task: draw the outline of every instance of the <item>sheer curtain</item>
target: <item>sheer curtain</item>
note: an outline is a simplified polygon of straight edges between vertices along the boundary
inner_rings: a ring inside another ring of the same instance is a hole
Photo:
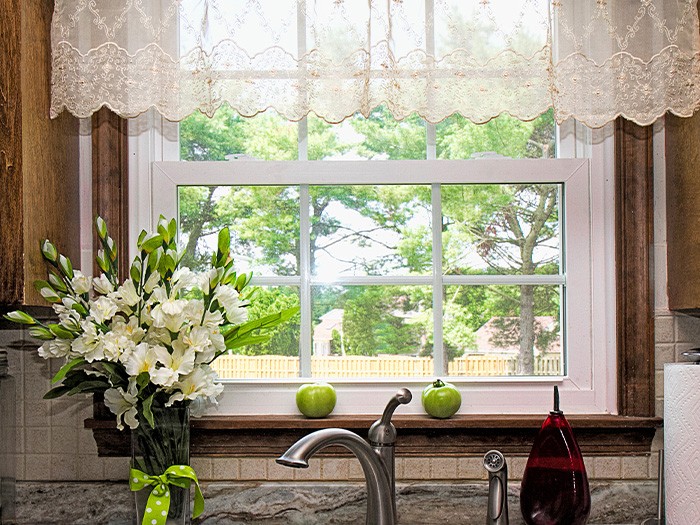
[[[338,122],[359,111],[366,115],[373,108],[384,103],[399,120],[414,112],[434,123],[456,112],[475,122],[484,122],[504,112],[528,121],[552,107],[559,122],[572,116],[596,128],[620,115],[645,126],[667,111],[683,116],[692,115],[700,101],[700,38],[696,0],[371,0],[56,0],[52,28],[52,117],[65,109],[83,118],[105,105],[124,117],[135,116],[153,107],[170,120],[180,120],[197,110],[211,115],[225,102],[247,117],[272,107],[290,120],[299,120],[311,111],[329,122]]]

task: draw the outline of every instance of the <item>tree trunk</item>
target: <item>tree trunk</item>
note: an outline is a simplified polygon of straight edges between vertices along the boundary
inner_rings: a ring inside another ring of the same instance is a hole
[[[211,220],[214,208],[213,195],[216,189],[216,186],[210,186],[208,196],[206,202],[203,203],[201,212],[193,223],[185,250],[186,256],[185,265],[189,267],[195,265],[196,261],[196,247],[203,231],[204,225]]]
[[[520,288],[520,348],[518,362],[518,375],[534,375],[534,344],[535,340],[534,319],[534,285],[521,285]]]

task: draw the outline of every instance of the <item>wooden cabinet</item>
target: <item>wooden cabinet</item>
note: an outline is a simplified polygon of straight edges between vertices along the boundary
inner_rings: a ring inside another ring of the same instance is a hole
[[[671,115],[666,118],[666,196],[667,202],[668,296],[670,309],[698,316],[700,315],[700,115],[696,113],[692,118],[679,118]]]
[[[66,113],[54,120],[49,119],[50,91],[50,31],[53,2],[44,0],[0,0],[0,304],[46,305],[33,287],[33,280],[46,277],[39,249],[41,239],[49,238],[56,243],[59,249],[74,260],[79,260],[78,120]]]

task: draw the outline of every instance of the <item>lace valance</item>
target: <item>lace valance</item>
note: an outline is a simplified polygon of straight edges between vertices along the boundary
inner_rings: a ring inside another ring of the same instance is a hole
[[[559,122],[572,116],[596,128],[620,115],[646,126],[667,111],[690,117],[700,102],[700,38],[696,0],[377,0],[56,0],[52,28],[52,117],[64,110],[85,118],[104,105],[125,117],[135,116],[153,107],[170,120],[180,120],[198,110],[211,116],[225,102],[246,117],[272,108],[290,120],[299,120],[311,111],[331,123],[385,103],[398,120],[414,112],[434,123],[456,112],[475,122],[484,122],[504,112],[528,121],[552,107]]]

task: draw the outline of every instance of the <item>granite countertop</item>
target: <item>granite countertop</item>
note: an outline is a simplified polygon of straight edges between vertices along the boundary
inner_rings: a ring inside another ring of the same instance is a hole
[[[365,488],[363,483],[312,482],[274,483],[211,482],[202,484],[206,505],[204,514],[194,524],[219,525],[264,524],[269,525],[336,525],[363,523],[366,510]],[[17,525],[119,525],[132,523],[133,496],[124,482],[18,482],[17,487]],[[397,505],[400,524],[413,525],[449,524],[484,525],[487,483],[417,483],[397,483]],[[592,509],[589,525],[640,525],[643,520],[656,515],[656,481],[591,483]],[[519,510],[518,487],[511,485],[509,492],[510,525],[523,525]]]

